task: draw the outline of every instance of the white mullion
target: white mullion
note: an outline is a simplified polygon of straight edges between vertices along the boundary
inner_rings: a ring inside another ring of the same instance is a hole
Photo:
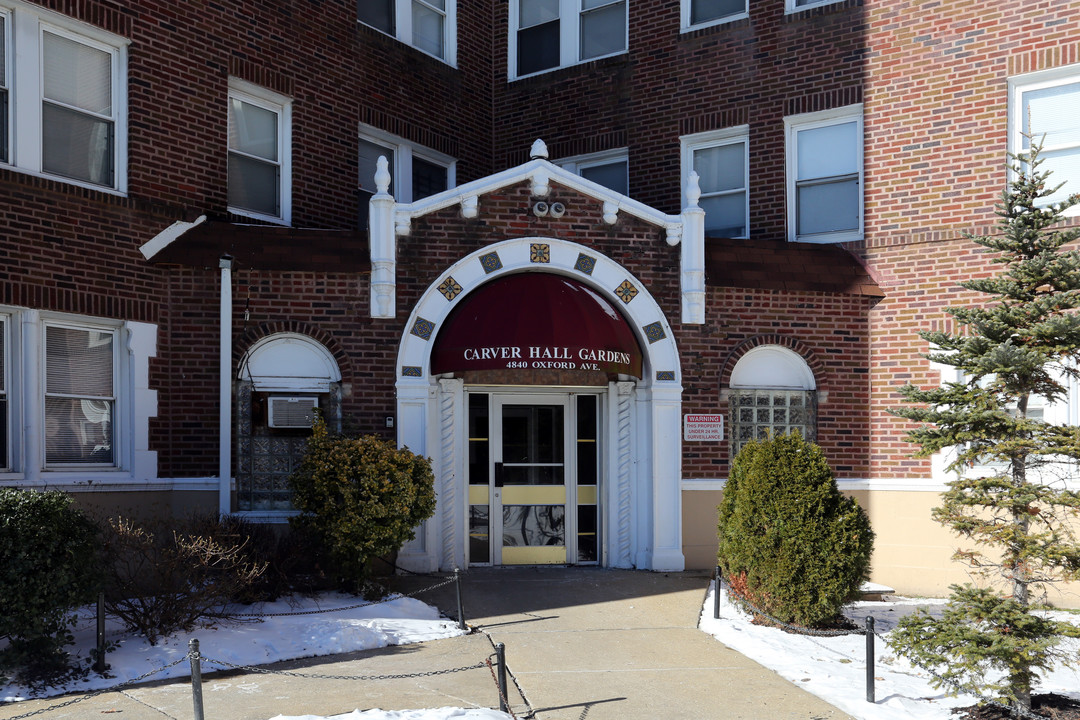
[[[395,0],[396,5],[395,12],[396,16],[395,21],[396,25],[395,32],[398,40],[411,46],[415,46],[413,42],[412,27],[412,6],[413,0]]]
[[[18,7],[12,15],[13,26],[11,35],[14,47],[13,59],[14,69],[11,92],[13,135],[19,139],[11,148],[11,163],[36,174],[41,172],[43,147],[41,122],[43,94],[43,73],[39,25],[36,16]]]
[[[560,67],[565,67],[580,62],[580,55],[581,13],[580,9],[582,0],[560,0],[560,15],[559,19],[560,39]]]

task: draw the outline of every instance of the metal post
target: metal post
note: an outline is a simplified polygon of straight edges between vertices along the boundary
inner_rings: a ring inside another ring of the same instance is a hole
[[[199,648],[199,642],[196,638],[189,641],[189,659],[191,667],[191,677],[194,712],[194,720],[204,720],[204,715],[201,672]]]
[[[495,647],[498,669],[498,685],[500,697],[500,712],[509,712],[508,701],[506,664],[505,659],[505,645],[502,643],[497,643]]]
[[[467,631],[467,626],[464,613],[462,597],[461,580],[461,572],[459,568],[454,568],[458,616],[459,620],[459,628],[463,631]]]
[[[875,703],[875,665],[874,634],[875,622],[872,616],[866,617],[866,700],[870,703]]]
[[[105,660],[105,622],[104,593],[99,591],[97,606],[97,656],[95,660],[95,671],[100,674],[104,674],[107,668]]]
[[[716,578],[714,594],[713,613],[714,619],[719,619],[720,611],[720,597],[722,585],[722,573],[721,568],[718,564],[716,567]]]

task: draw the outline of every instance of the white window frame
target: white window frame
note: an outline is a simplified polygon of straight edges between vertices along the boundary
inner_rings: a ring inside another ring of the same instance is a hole
[[[7,94],[7,107],[5,111],[4,124],[6,131],[0,141],[0,147],[7,147],[7,157],[0,157],[0,165],[10,163],[13,158],[13,110],[14,106],[11,80],[13,63],[12,40],[12,12],[0,5],[0,18],[3,22],[3,29],[0,33],[0,40],[3,44],[3,51],[0,61],[3,66],[3,71],[0,75],[0,82]]]
[[[1024,100],[1024,93],[1065,85],[1080,84],[1080,64],[1070,65],[1016,76],[1008,79],[1009,94],[1008,103],[1008,150],[1012,155],[1021,156],[1025,153],[1025,140],[1023,133],[1025,109]],[[1080,193],[1080,177],[1072,178],[1062,178],[1051,174],[1050,181],[1051,185],[1055,185],[1065,180],[1071,181],[1063,189],[1068,192]],[[1044,146],[1043,151],[1074,149],[1080,157],[1080,142],[1075,145]],[[1064,215],[1070,217],[1080,216],[1080,206],[1074,206],[1064,211]],[[1035,135],[1039,135],[1038,127],[1034,127]],[[1010,170],[1010,178],[1014,174]]]
[[[9,95],[9,157],[5,165],[19,171],[87,188],[123,195],[127,193],[127,54],[128,40],[100,29],[37,6],[11,0],[0,0],[0,12],[5,15],[7,61],[7,84]],[[45,31],[111,54],[112,62],[112,79],[113,165],[113,185],[101,185],[47,172],[43,168],[42,106],[44,101],[43,36]]]
[[[865,220],[864,162],[864,143],[863,107],[861,103],[834,109],[784,117],[786,144],[786,179],[788,240],[813,243],[835,243],[862,240]],[[802,235],[798,234],[798,196],[797,192],[798,158],[798,138],[801,131],[852,122],[856,123],[856,149],[858,200],[858,225],[857,229]]]
[[[785,14],[791,14],[803,11],[809,9],[838,3],[844,0],[809,0],[805,3],[799,4],[799,0],[785,0]]]
[[[235,99],[275,113],[278,117],[278,150],[280,214],[276,216],[240,207],[229,206],[229,212],[239,215],[287,225],[291,223],[291,148],[292,142],[291,111],[292,101],[288,97],[252,83],[234,78],[230,78],[226,112],[231,114],[231,101]],[[231,155],[235,150],[228,146],[227,151]],[[225,121],[229,122],[228,114]]]
[[[6,450],[0,457],[0,473],[10,472],[14,464],[15,433],[13,431],[15,427],[14,399],[12,393],[13,362],[15,355],[12,348],[11,315],[5,312],[0,312],[0,361],[3,365],[0,369],[0,394],[6,402],[4,406],[6,434],[2,439]]]
[[[440,11],[425,0],[394,0],[395,24],[394,33],[387,33],[383,30],[358,20],[362,24],[384,34],[388,34],[403,43],[429,56],[439,60],[453,67],[457,66],[456,0],[445,0],[445,11]],[[412,8],[414,4],[420,4],[442,14],[444,18],[444,29],[443,44],[445,56],[443,57],[428,52],[414,43],[412,28]]]
[[[626,167],[626,186],[629,191],[629,164],[627,147],[612,150],[568,157],[554,161],[555,164],[584,178],[582,171],[592,168],[619,163],[624,163]]]
[[[124,415],[121,403],[120,350],[122,343],[120,328],[115,325],[97,324],[82,322],[73,322],[54,319],[43,319],[41,326],[41,342],[40,357],[42,382],[41,387],[41,400],[42,406],[40,431],[42,440],[42,450],[41,459],[42,467],[47,470],[112,470],[121,467],[123,455],[123,439],[120,433],[121,426],[119,420]],[[47,336],[49,328],[60,328],[86,332],[98,332],[111,334],[112,356],[112,416],[110,425],[113,461],[109,463],[79,462],[52,462],[48,460],[45,404],[50,395],[47,381],[48,371]]]
[[[750,17],[749,16],[748,5],[748,0],[743,0],[743,10],[741,11],[703,22],[695,23],[692,22],[692,14],[693,6],[696,0],[681,0],[681,32],[688,32],[718,25],[725,24]]]
[[[361,124],[359,131],[360,139],[382,146],[393,152],[394,157],[390,159],[392,163],[392,182],[390,191],[397,202],[404,203],[413,202],[413,176],[412,169],[414,157],[447,168],[447,190],[456,187],[456,160],[452,157],[406,140],[398,136]],[[373,178],[359,179],[367,187],[374,187]]]
[[[735,237],[748,239],[750,231],[750,217],[749,204],[750,198],[749,175],[749,125],[741,125],[728,128],[689,135],[680,137],[681,159],[682,196],[685,197],[689,175],[694,168],[694,155],[696,151],[716,147],[741,143],[744,150],[744,168],[743,189],[745,200],[744,216],[745,218],[744,233]],[[703,193],[701,197],[719,196],[727,193]]]
[[[523,77],[531,77],[567,67],[627,53],[629,45],[629,0],[612,0],[611,5],[621,1],[626,14],[624,23],[625,35],[622,50],[585,59],[581,59],[580,42],[581,16],[590,10],[583,11],[581,7],[583,0],[559,0],[560,48],[560,63],[555,66],[523,75],[517,72],[517,41],[520,21],[519,0],[509,0],[508,65],[508,79],[513,80]]]

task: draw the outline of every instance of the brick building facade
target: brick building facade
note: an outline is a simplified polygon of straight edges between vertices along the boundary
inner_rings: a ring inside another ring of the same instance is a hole
[[[954,540],[928,519],[946,477],[935,460],[913,460],[901,422],[889,415],[899,384],[939,384],[916,332],[945,325],[945,308],[965,298],[954,283],[991,270],[963,231],[990,232],[1008,151],[1022,151],[1024,129],[1050,133],[1057,179],[1080,185],[1080,48],[1075,41],[1080,1],[1043,5],[948,1],[930,8],[896,0],[642,0],[467,3],[451,0],[178,2],[171,0],[0,0],[0,214],[3,448],[0,483],[69,490],[87,505],[184,513],[201,506],[280,523],[289,515],[287,476],[303,446],[305,411],[314,403],[336,424],[393,438],[434,459],[440,508],[401,558],[421,570],[472,563],[569,562],[662,569],[711,566],[715,549],[715,512],[730,458],[743,437],[797,427],[822,445],[843,488],[867,507],[878,534],[873,579],[906,592],[939,593],[960,573],[949,561]],[[724,416],[723,440],[683,440],[685,416]],[[535,314],[510,320],[467,300],[480,289]],[[470,312],[487,324],[466,338],[440,334]],[[436,360],[440,346],[477,342],[475,356]],[[523,274],[557,279],[525,298]],[[499,367],[477,364],[484,348],[509,360]],[[1049,409],[1050,417],[1075,423],[1078,409]]]

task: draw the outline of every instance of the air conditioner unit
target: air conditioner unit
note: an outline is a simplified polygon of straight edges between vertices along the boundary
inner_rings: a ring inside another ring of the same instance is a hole
[[[269,398],[269,410],[268,425],[272,428],[297,428],[310,429],[314,419],[314,412],[318,405],[318,397],[300,397],[278,396]]]

